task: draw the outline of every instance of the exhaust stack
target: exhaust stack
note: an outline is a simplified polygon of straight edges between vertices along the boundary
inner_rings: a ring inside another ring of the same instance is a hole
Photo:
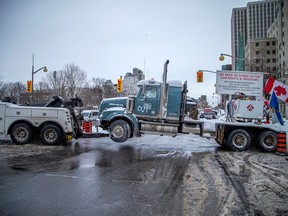
[[[167,82],[167,71],[169,70],[167,70],[169,62],[169,60],[167,60],[164,65],[164,69],[162,79],[163,83],[166,84]]]
[[[159,117],[163,119],[166,118],[167,112],[167,96],[166,92],[167,78],[167,70],[168,72],[167,68],[169,63],[169,60],[167,60],[164,65],[164,69],[162,79],[163,82],[161,86],[161,94],[159,112],[160,110],[159,115]]]

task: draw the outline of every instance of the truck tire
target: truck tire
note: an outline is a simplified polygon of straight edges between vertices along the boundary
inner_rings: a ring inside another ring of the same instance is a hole
[[[13,142],[17,144],[25,144],[30,142],[32,138],[32,130],[30,126],[25,123],[21,123],[17,124],[13,127],[10,135]]]
[[[40,137],[42,142],[47,145],[54,145],[60,142],[62,138],[61,136],[62,134],[59,128],[55,125],[50,124],[43,127],[40,131]]]
[[[128,137],[129,138],[133,137],[133,132],[132,134],[131,126],[127,123]]]
[[[277,133],[273,131],[265,130],[266,131],[262,131],[259,136],[259,143],[258,143],[261,150],[267,152],[274,152],[276,150],[277,146]]]
[[[246,131],[242,129],[237,129],[233,131],[232,131],[228,137],[227,143],[230,149],[236,151],[245,151],[250,147],[251,143],[251,138],[250,134]]]
[[[111,139],[115,142],[125,142],[129,137],[129,131],[130,127],[126,121],[122,120],[117,120],[113,122],[112,122],[110,126],[109,127],[109,134]]]

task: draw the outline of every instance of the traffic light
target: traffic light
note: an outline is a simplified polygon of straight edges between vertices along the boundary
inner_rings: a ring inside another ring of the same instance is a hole
[[[117,92],[122,92],[122,80],[120,77],[117,81]]]
[[[26,92],[32,92],[32,81],[30,80],[27,81]]]
[[[197,71],[197,80],[198,84],[200,81],[202,84],[203,80],[203,71]]]

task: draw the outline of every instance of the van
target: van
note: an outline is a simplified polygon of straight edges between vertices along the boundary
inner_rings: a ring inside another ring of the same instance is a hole
[[[97,110],[84,110],[83,112],[82,110],[83,119],[86,121],[96,121],[98,119],[99,111]]]

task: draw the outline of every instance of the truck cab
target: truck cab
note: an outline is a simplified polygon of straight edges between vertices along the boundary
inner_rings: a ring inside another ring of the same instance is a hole
[[[129,99],[134,101],[134,106],[129,108],[130,112],[132,112],[136,115],[138,119],[154,121],[174,122],[178,123],[180,115],[181,103],[182,83],[179,81],[167,82],[163,88],[164,83],[151,80],[144,80],[139,82],[138,87],[138,91],[135,97]]]
[[[167,66],[169,62],[167,59],[164,66],[163,78],[162,82],[151,80],[143,80],[138,83],[138,90],[135,96],[131,96],[127,98],[112,98],[103,100],[100,105],[100,121],[101,127],[108,130],[111,139],[117,142],[123,142],[134,135],[136,136],[140,135],[140,132],[169,133],[175,134],[181,130],[184,119],[187,89],[187,83],[182,84],[180,81],[167,81]]]

